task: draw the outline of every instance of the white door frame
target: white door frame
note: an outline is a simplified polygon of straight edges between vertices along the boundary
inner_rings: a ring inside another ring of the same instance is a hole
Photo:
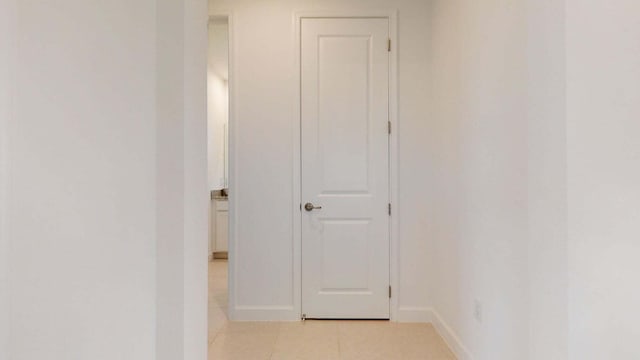
[[[294,114],[297,114],[298,121],[294,122],[293,131],[293,162],[292,166],[293,194],[293,267],[294,271],[293,278],[295,311],[301,315],[301,270],[302,230],[301,226],[302,216],[301,211],[297,210],[301,203],[301,70],[301,25],[302,19],[309,18],[384,18],[389,20],[389,36],[391,40],[391,48],[389,66],[389,118],[392,128],[389,145],[389,168],[390,200],[392,205],[392,214],[390,218],[390,281],[392,289],[398,289],[398,211],[393,209],[398,209],[398,177],[397,170],[398,138],[397,95],[397,10],[367,10],[363,9],[350,11],[310,11],[295,12],[293,18],[295,31],[294,33],[295,51],[294,50],[296,72],[295,81],[295,91]],[[399,291],[394,291],[390,301],[390,320],[395,321],[397,317]]]

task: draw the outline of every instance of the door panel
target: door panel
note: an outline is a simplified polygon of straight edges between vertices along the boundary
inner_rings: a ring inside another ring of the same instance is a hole
[[[343,18],[339,19],[302,19],[301,73],[302,109],[302,200],[320,207],[311,211],[302,210],[302,309],[308,318],[389,318],[389,217],[388,212],[389,190],[388,137],[388,84],[389,56],[387,48],[388,19]]]
[[[369,263],[360,255],[368,253],[368,236],[370,220],[330,220],[322,219],[321,223],[323,235],[320,242],[323,246],[323,263],[321,267],[322,273],[322,285],[321,290],[325,293],[332,291],[344,292],[353,291],[360,291],[368,289]],[[346,263],[350,263],[348,272],[343,272],[343,268]]]
[[[368,85],[369,73],[371,39],[367,36],[320,36],[319,41],[319,59],[318,68],[319,90],[318,99],[319,120],[318,143],[323,166],[319,169],[322,173],[323,183],[322,193],[349,192],[368,192],[368,158],[369,153],[368,108],[364,106],[354,106],[354,104],[368,104],[370,90]]]

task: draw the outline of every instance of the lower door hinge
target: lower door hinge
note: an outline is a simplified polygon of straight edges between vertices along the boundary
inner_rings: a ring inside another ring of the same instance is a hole
[[[389,298],[393,297],[392,296],[392,289],[390,285],[388,289],[389,293]]]
[[[388,214],[391,215],[391,205],[389,202],[388,207]]]

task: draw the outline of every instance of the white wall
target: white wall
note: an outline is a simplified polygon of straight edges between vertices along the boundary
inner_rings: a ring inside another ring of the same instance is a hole
[[[536,113],[533,127],[529,122],[529,95],[535,95],[537,104],[546,104],[547,90],[556,84],[541,83],[529,94],[528,81],[535,74],[546,76],[547,68],[528,68],[528,56],[540,56],[540,48],[548,45],[545,41],[528,50],[528,9],[525,1],[507,1],[433,0],[429,11],[428,62],[430,88],[427,144],[429,144],[422,165],[433,169],[431,184],[427,191],[431,194],[428,236],[433,238],[429,269],[435,321],[461,359],[529,359],[530,338],[541,336],[530,324],[530,306],[540,307],[542,300],[530,297],[529,260],[530,235],[528,229],[530,218],[530,198],[550,190],[534,182],[551,172],[550,184],[562,183],[562,174],[553,172],[563,164],[546,163],[547,158],[562,157],[562,153],[555,154],[551,151],[562,146],[562,135],[547,140],[544,132],[555,125],[562,128],[562,108],[552,104]],[[532,218],[537,221],[535,239],[546,241],[553,229],[543,228],[549,220],[545,215],[535,213]],[[478,321],[475,316],[476,302],[480,303],[481,316]],[[535,205],[536,210],[553,201],[546,201]],[[545,286],[536,283],[535,290],[546,290]],[[545,150],[545,144],[553,145],[552,149]],[[554,62],[550,61],[548,66],[553,70]]]
[[[569,341],[570,359],[640,359],[640,350],[638,346],[640,315],[639,261],[640,245],[640,105],[640,3],[634,0],[596,1],[567,0],[567,116],[569,247],[569,312],[570,330]]]
[[[68,0],[54,3],[30,1],[18,1],[15,109],[9,128],[10,179],[8,228],[11,238],[11,360],[43,358],[150,359],[154,358],[155,304],[155,18],[153,0],[115,1],[99,4]]]
[[[209,19],[208,26],[209,35],[208,42],[208,71],[214,73],[221,78],[225,80],[228,80],[229,66],[228,62],[229,54],[229,25],[228,18],[224,16],[217,16]]]
[[[528,243],[529,291],[528,295],[529,311],[529,359],[552,360],[568,359],[568,323],[567,308],[568,304],[567,241],[566,125],[565,114],[566,69],[565,62],[565,2],[554,0],[528,0],[527,5],[527,50],[528,84],[528,224],[529,236]]]
[[[6,219],[7,211],[7,185],[8,175],[7,170],[8,166],[7,161],[8,139],[7,132],[9,120],[11,116],[11,96],[13,81],[12,77],[13,71],[13,57],[15,53],[14,41],[15,35],[15,1],[4,0],[0,2],[0,133],[0,359],[9,359],[9,336],[10,329],[9,316],[9,242]]]
[[[456,1],[434,1],[431,10],[431,66],[433,82],[430,152],[438,170],[434,205],[440,209],[431,222],[434,242],[431,294],[435,311],[458,339],[450,338],[464,359],[468,353],[479,359],[634,359],[640,356],[637,345],[640,295],[637,285],[640,224],[640,146],[636,136],[640,129],[640,24],[637,20],[640,6],[637,1],[623,0],[610,2],[582,1],[475,2],[460,0]],[[473,298],[477,297],[483,301],[483,322],[473,321]]]
[[[200,0],[158,0],[156,6],[157,33],[156,38],[156,158],[156,293],[157,297],[155,359],[205,359],[207,354],[207,235],[209,194],[207,184],[206,58],[207,46],[207,2]]]
[[[477,2],[460,0],[456,1],[434,1],[430,14],[430,68],[432,72],[430,151],[431,166],[439,169],[436,173],[433,225],[429,234],[434,237],[433,265],[431,269],[433,306],[439,322],[450,326],[442,329],[462,358],[474,356],[479,359],[567,359],[567,315],[566,168],[565,110],[564,3],[556,1]],[[474,316],[475,298],[482,302],[482,321],[477,321]]]
[[[12,121],[6,123],[7,82],[3,81],[0,88],[2,139],[10,138],[8,169],[4,161],[6,141],[2,141],[2,186],[8,181],[6,221],[2,223],[0,290],[2,305],[0,337],[3,359],[206,359],[206,233],[207,225],[206,140],[206,0],[144,0],[95,3],[67,0],[55,2],[17,1],[16,31],[7,34],[16,36]],[[10,320],[3,319],[5,308],[4,256],[10,259]],[[1,78],[6,75],[5,36],[2,32]],[[11,324],[10,344],[5,347],[7,323]],[[11,248],[6,254],[5,233],[11,237]],[[6,12],[2,2],[2,25],[4,31]]]
[[[156,79],[155,108],[157,121],[155,130],[156,142],[155,167],[156,185],[155,191],[156,241],[156,294],[157,298],[156,313],[157,318],[155,351],[158,360],[179,359],[185,351],[183,336],[185,330],[184,315],[184,263],[185,250],[184,226],[185,222],[184,211],[185,182],[184,173],[184,155],[185,137],[183,120],[184,106],[184,65],[185,60],[183,52],[184,32],[184,5],[182,1],[160,0],[156,3],[156,23],[162,25],[158,26],[155,41],[157,59],[155,73]]]
[[[361,9],[399,9],[399,165],[399,201],[397,214],[400,218],[400,288],[395,290],[401,308],[425,313],[428,305],[426,286],[421,286],[426,269],[425,255],[428,251],[424,222],[428,200],[423,196],[428,170],[416,154],[423,151],[426,128],[427,110],[424,100],[427,82],[424,60],[427,55],[424,39],[426,31],[426,3],[421,1],[352,0],[348,1],[303,1],[283,0],[266,2],[251,0],[239,1],[211,0],[210,13],[230,11],[233,16],[232,27],[234,68],[231,81],[234,106],[231,110],[237,151],[232,174],[238,187],[231,189],[232,203],[238,206],[230,212],[238,220],[235,254],[230,249],[236,263],[231,271],[236,288],[232,297],[231,314],[237,318],[297,319],[299,315],[294,302],[292,230],[293,211],[299,211],[292,203],[293,131],[298,118],[295,112],[296,69],[294,64],[295,30],[293,18],[296,11]]]
[[[225,188],[224,145],[225,127],[229,121],[229,87],[227,81],[229,77],[229,22],[216,19],[215,21],[209,21],[208,31],[209,35],[208,41],[207,66],[207,91],[208,145],[209,171],[209,189],[216,190]]]
[[[228,95],[229,91],[228,84],[228,35],[228,22],[216,19],[209,22],[208,31],[208,45],[207,85],[208,140],[209,188],[214,191],[226,187],[225,168],[225,127],[228,123]]]
[[[208,4],[206,0],[184,0],[184,45],[183,52],[185,59],[183,71],[185,91],[183,95],[184,103],[184,173],[185,183],[184,214],[185,218],[184,233],[184,276],[183,280],[184,292],[184,360],[203,360],[207,358],[208,343],[207,320],[208,288],[208,265],[207,260],[209,191],[207,187],[207,139],[206,100],[207,36]]]
[[[207,84],[208,133],[209,137],[208,142],[208,182],[210,190],[218,190],[225,187],[225,168],[224,164],[225,144],[225,127],[228,123],[228,85],[226,80],[213,73],[209,72]]]

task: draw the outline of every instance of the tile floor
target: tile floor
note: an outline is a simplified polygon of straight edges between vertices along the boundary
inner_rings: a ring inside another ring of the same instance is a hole
[[[456,360],[454,356],[441,338],[430,324],[395,323],[387,321],[352,321],[308,320],[304,322],[228,322],[227,317],[227,260],[216,260],[209,263],[209,360],[274,360],[279,359],[308,360],[317,359],[336,360],[340,359],[387,360],[395,359]]]

